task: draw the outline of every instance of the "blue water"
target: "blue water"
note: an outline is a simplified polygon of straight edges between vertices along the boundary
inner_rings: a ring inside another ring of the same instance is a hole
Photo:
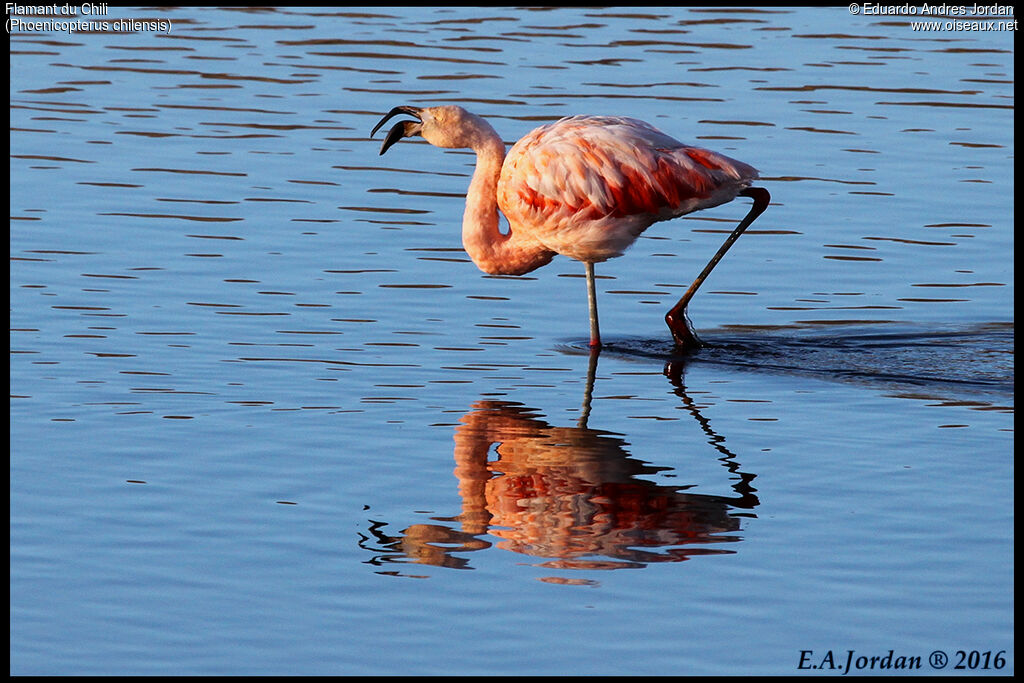
[[[850,651],[854,673],[903,673],[867,666],[873,656],[922,666],[915,673],[1013,673],[1013,33],[914,30],[908,22],[827,9],[368,8],[362,9],[112,9],[103,17],[170,20],[170,31],[11,33],[11,674],[51,675],[452,674],[461,675],[842,673]],[[509,144],[539,124],[573,113],[625,114],[757,166],[774,200],[707,281],[688,311],[708,349],[685,361],[673,355],[663,316],[746,210],[743,200],[650,228],[625,256],[597,266],[604,352],[590,356],[582,266],[564,257],[522,278],[484,276],[467,258],[458,234],[473,156],[403,140],[382,157],[368,132],[392,106],[459,103],[488,119]],[[949,656],[942,670],[928,664],[933,651]]]

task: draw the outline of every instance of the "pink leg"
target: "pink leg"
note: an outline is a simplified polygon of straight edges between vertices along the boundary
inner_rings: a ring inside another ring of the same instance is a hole
[[[589,345],[592,351],[600,349],[601,345],[596,298],[596,290],[594,270],[594,265],[590,262],[585,262],[587,284],[590,327],[590,340]]]
[[[738,193],[741,195],[751,197],[755,202],[748,213],[741,221],[673,308],[666,314],[665,318],[678,350],[689,352],[700,349],[703,345],[692,329],[686,314],[686,307],[700,286],[732,245],[746,229],[767,207],[771,198],[769,192],[763,188],[747,188]]]

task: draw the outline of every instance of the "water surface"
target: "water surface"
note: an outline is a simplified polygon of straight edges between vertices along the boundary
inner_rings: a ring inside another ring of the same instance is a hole
[[[866,17],[835,9],[370,8],[110,9],[106,19],[169,20],[170,31],[16,32],[11,35],[11,673],[16,674],[792,674],[808,656],[919,656],[927,674],[930,652],[967,653],[1003,652],[1003,665],[973,672],[1013,674],[1013,33],[914,31],[907,18]],[[590,356],[582,265],[562,257],[523,278],[484,276],[463,252],[458,234],[473,155],[405,139],[382,158],[368,132],[392,106],[458,103],[487,118],[510,144],[539,124],[578,112],[629,115],[758,167],[774,201],[716,270],[689,308],[707,349],[687,360],[674,355],[662,317],[746,210],[745,200],[651,227],[625,256],[597,267],[605,351]]]

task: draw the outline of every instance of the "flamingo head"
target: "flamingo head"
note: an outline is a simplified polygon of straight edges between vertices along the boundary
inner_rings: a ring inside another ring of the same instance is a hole
[[[404,105],[395,107],[378,122],[371,132],[371,137],[390,119],[399,114],[407,114],[414,117],[417,121],[401,121],[392,127],[383,142],[380,151],[381,155],[402,138],[420,135],[432,145],[444,148],[475,148],[483,140],[497,137],[497,134],[489,124],[481,118],[456,105],[449,105],[421,108]]]

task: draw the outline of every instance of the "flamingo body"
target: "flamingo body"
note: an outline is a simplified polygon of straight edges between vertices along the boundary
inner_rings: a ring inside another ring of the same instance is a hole
[[[381,154],[403,137],[419,135],[438,148],[473,148],[477,161],[467,193],[462,232],[463,246],[475,264],[486,273],[520,275],[547,264],[558,253],[585,263],[590,308],[591,348],[600,348],[593,264],[621,255],[651,224],[722,204],[741,194],[754,197],[755,205],[673,309],[665,317],[678,347],[688,350],[701,346],[686,321],[685,308],[693,294],[738,236],[767,206],[771,196],[762,188],[750,188],[759,173],[752,166],[707,149],[685,145],[648,124],[633,118],[605,116],[571,116],[533,130],[506,152],[503,140],[485,120],[456,105],[423,108],[396,106],[372,129],[371,136],[389,119],[402,112],[418,119],[395,124],[381,146]],[[503,233],[499,227],[499,208],[508,220],[509,230]]]
[[[685,145],[643,121],[622,117],[598,116],[571,116],[531,131],[512,147],[503,163],[497,189],[497,202],[513,229],[525,230],[551,251],[585,262],[597,263],[620,255],[653,223],[726,203],[759,176],[754,167],[709,150]]]

